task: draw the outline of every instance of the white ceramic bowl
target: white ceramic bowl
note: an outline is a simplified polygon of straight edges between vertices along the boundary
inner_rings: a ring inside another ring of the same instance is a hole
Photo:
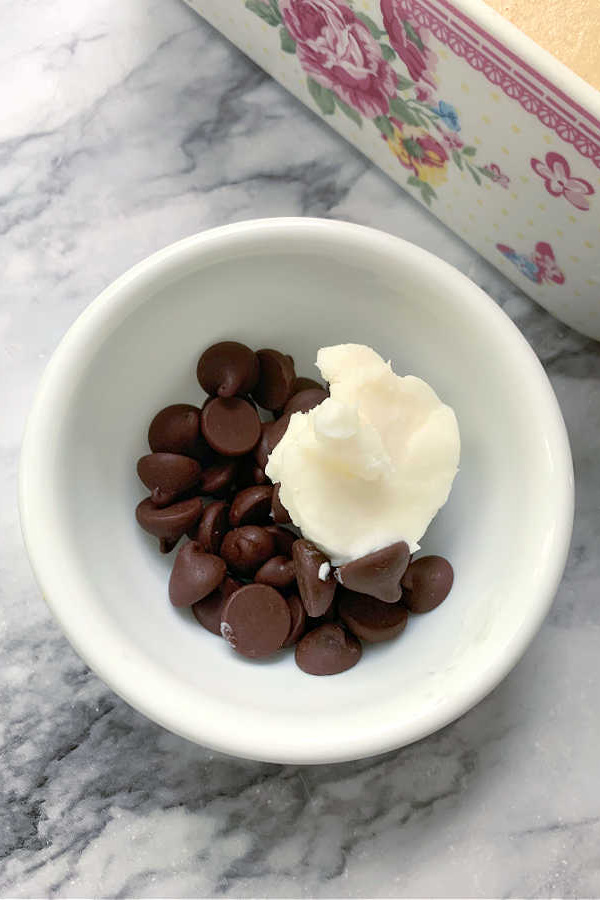
[[[73,646],[102,679],[137,709],[178,734],[222,751],[263,760],[313,763],[358,758],[413,742],[458,717],[492,690],[521,656],[549,608],[563,570],[572,527],[572,464],[564,424],[553,391],[533,351],[503,312],[469,279],[427,252],[389,235],[345,223],[305,219],[277,219],[242,223],[199,234],[167,248],[134,267],[91,304],[66,335],[46,370],[29,420],[21,458],[20,501],[25,540],[40,587]],[[423,539],[423,550],[448,556],[456,570],[455,586],[448,600],[432,614],[412,619],[400,640],[366,649],[359,666],[334,678],[313,678],[299,671],[289,651],[263,663],[246,661],[168,602],[167,583],[173,556],[159,556],[155,541],[137,527],[133,509],[145,493],[135,474],[136,459],[146,451],[146,431],[153,414],[168,403],[202,401],[194,370],[199,353],[212,342],[228,338],[284,349],[294,355],[298,373],[311,375],[319,346],[350,341],[367,343],[393,362],[396,371],[423,376],[456,411],[462,435],[461,469],[449,500]]]

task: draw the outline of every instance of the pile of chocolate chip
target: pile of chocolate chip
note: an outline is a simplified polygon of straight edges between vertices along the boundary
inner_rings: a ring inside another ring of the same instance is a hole
[[[409,612],[425,613],[442,603],[453,585],[453,567],[440,556],[427,556],[411,562],[408,545],[402,541],[333,570],[325,554],[295,531],[279,498],[279,486],[271,484],[265,473],[267,458],[284,434],[292,413],[309,411],[329,396],[326,388],[314,380],[296,376],[293,358],[271,348],[255,352],[239,342],[224,341],[207,348],[198,361],[197,378],[208,397],[201,408],[187,404],[174,404],[160,411],[150,423],[148,437],[151,453],[138,459],[138,476],[151,493],[135,510],[140,527],[159,539],[161,553],[170,552],[185,534],[189,539],[177,552],[169,584],[169,597],[175,607],[190,607],[197,621],[212,633],[222,636],[236,652],[250,658],[263,658],[295,644],[295,661],[304,672],[316,675],[332,675],[354,667],[362,655],[361,641],[376,643],[397,637],[405,628]],[[272,415],[271,421],[262,421],[257,407]]]

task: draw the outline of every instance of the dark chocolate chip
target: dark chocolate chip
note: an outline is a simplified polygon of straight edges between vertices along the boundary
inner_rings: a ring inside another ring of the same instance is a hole
[[[260,438],[254,450],[254,455],[258,464],[262,469],[266,468],[268,457],[273,450],[275,448],[286,432],[290,417],[289,415],[284,415],[275,422],[262,423]]]
[[[261,349],[256,354],[259,360],[260,372],[258,382],[252,393],[253,397],[262,408],[270,410],[277,410],[283,407],[291,395],[296,377],[292,357],[285,355],[274,349]]]
[[[323,615],[330,606],[337,586],[327,557],[316,547],[306,540],[300,539],[293,544],[293,557],[300,596],[308,616],[317,617]],[[319,578],[319,572],[325,564],[329,568],[324,580]]]
[[[175,559],[169,583],[169,595],[172,605],[180,607],[186,607],[190,606],[206,597],[215,590],[225,577],[226,573],[226,566],[224,561],[219,557],[213,554],[205,553],[199,543],[190,541],[181,547]]]
[[[274,487],[272,495],[271,510],[271,514],[273,521],[279,524],[289,524],[291,521],[290,515],[279,499],[280,484],[278,482]]]
[[[201,412],[201,424],[202,434],[211,448],[222,455],[236,457],[246,454],[254,448],[261,436],[261,424],[258,414],[253,406],[245,400],[239,397],[223,398],[212,398],[203,408]]]
[[[201,460],[206,449],[206,445],[200,431],[200,410],[195,406],[187,404],[174,404],[163,409],[155,416],[150,425],[148,433],[148,441],[152,452],[168,452],[190,456]]]
[[[269,455],[272,450],[270,446],[270,441],[271,431],[275,423],[271,422],[263,422],[261,425],[261,435],[257,444],[253,452],[256,463],[262,470],[266,467]]]
[[[327,387],[313,379],[302,377],[297,377],[294,383],[291,396],[288,400],[288,404],[290,403],[293,397],[301,392],[308,391],[318,391],[322,392],[329,398],[329,391]],[[273,410],[274,415],[277,420],[284,412],[284,409]]]
[[[200,490],[202,494],[213,496],[221,496],[227,493],[236,476],[238,463],[236,458],[226,457],[217,457],[202,473],[200,484]]]
[[[287,402],[284,408],[284,414],[292,414],[296,412],[301,412],[306,413],[321,403],[329,397],[328,393],[320,387],[307,390],[301,391],[293,395]]]
[[[407,542],[401,541],[341,566],[336,572],[336,576],[341,584],[353,591],[367,594],[387,603],[397,603],[401,596],[401,579],[409,563],[410,554]]]
[[[168,554],[173,550],[177,543],[177,541],[172,539],[166,538],[159,538],[159,550],[161,554]],[[187,536],[188,531],[184,532]]]
[[[253,455],[248,455],[241,458],[236,480],[237,485],[241,488],[250,487],[256,485],[271,484],[263,469],[257,463]]]
[[[229,597],[222,611],[221,634],[234,650],[243,655],[252,658],[260,658],[271,655],[281,648],[290,631],[291,617],[289,606],[281,594],[273,588],[263,584],[250,584],[240,588]]]
[[[197,530],[197,541],[207,553],[219,554],[222,541],[224,536],[229,529],[229,506],[225,501],[219,500],[215,500],[207,505],[204,511]]]
[[[306,625],[306,631],[311,630],[323,624],[328,623],[335,622],[339,624],[338,608],[337,601],[337,593],[340,588],[336,588],[336,592],[329,606],[322,615],[315,617],[307,616]]]
[[[222,583],[208,596],[201,601],[196,603],[192,607],[192,611],[197,621],[213,634],[220,636],[221,634],[220,628],[221,624],[222,611],[225,604],[230,595],[236,590],[242,586],[241,583],[228,576],[226,576]]]
[[[271,501],[273,490],[272,485],[260,485],[246,488],[238,493],[232,501],[229,517],[231,527],[254,524],[267,524],[270,519]]]
[[[298,539],[295,533],[285,528],[275,525],[266,526],[265,530],[274,536],[276,544],[277,554],[286,556],[290,558],[292,557],[292,549],[294,542]]]
[[[197,378],[203,389],[210,395],[228,398],[238,394],[245,394],[250,393],[257,383],[259,375],[259,362],[256,354],[246,345],[232,341],[225,341],[213,345],[204,351],[198,362],[197,371]]]
[[[202,471],[198,461],[184,455],[164,452],[156,452],[139,458],[137,465],[138,476],[145,485],[151,492],[151,499],[156,506],[166,506],[172,503],[181,495],[199,483]]]
[[[222,557],[230,568],[241,575],[251,576],[269,559],[276,554],[276,546],[275,537],[265,528],[253,525],[248,525],[229,531],[223,539],[220,552]]]
[[[306,673],[314,675],[335,675],[351,668],[361,659],[362,651],[360,643],[356,637],[337,624],[325,624],[307,633],[296,646],[295,657],[297,665]]]
[[[344,623],[355,636],[370,643],[377,643],[397,637],[405,628],[408,618],[408,612],[402,603],[384,603],[369,595],[353,592],[341,586],[336,595],[340,617]]]
[[[304,633],[306,624],[306,614],[302,603],[298,595],[292,594],[286,598],[290,610],[291,620],[291,624],[290,631],[283,645],[284,648],[290,647],[297,643]]]
[[[150,497],[144,500],[136,507],[136,518],[141,527],[149,533],[161,539],[161,552],[169,552],[183,535],[199,522],[204,507],[201,498],[195,497],[161,508],[156,507]]]
[[[263,564],[257,572],[254,578],[255,582],[269,585],[279,590],[284,590],[290,587],[295,581],[295,571],[293,561],[287,557],[282,555],[278,555],[273,557]]]
[[[311,378],[301,376],[296,378],[293,387],[293,394],[301,393],[301,391],[317,389],[327,391],[323,384]]]
[[[453,585],[454,575],[452,566],[445,558],[434,555],[428,555],[420,558],[410,563],[402,579],[404,591],[402,600],[404,605],[413,613],[424,613],[435,609],[448,595]]]

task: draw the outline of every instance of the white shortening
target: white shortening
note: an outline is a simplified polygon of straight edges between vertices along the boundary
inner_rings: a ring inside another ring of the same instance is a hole
[[[413,376],[399,377],[375,351],[363,345],[345,344],[320,349],[316,364],[330,387],[330,398],[308,413],[294,413],[284,436],[269,457],[266,472],[272,481],[281,483],[279,498],[304,537],[317,545],[337,566],[404,539],[413,553],[433,517],[447,500],[459,463],[460,439],[456,416],[425,381]]]

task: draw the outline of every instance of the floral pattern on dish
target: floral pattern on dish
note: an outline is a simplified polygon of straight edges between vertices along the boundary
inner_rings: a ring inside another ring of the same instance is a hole
[[[586,211],[590,210],[590,202],[589,197],[595,193],[594,189],[590,183],[585,179],[573,177],[568,161],[560,154],[555,152],[548,152],[544,161],[536,158],[531,158],[531,167],[536,174],[543,179],[546,190],[554,197],[563,197],[573,206],[579,210]]]
[[[556,262],[555,256],[551,245],[546,242],[538,242],[533,252],[528,255],[518,253],[509,246],[497,243],[496,248],[530,281],[537,284],[550,283],[561,285],[566,281],[564,274]]]
[[[354,8],[353,0],[246,0],[245,7],[279,30],[281,49],[296,56],[307,77],[308,91],[323,116],[346,115],[361,129],[365,119],[377,128],[400,165],[410,171],[406,185],[418,191],[423,202],[430,206],[437,197],[436,189],[447,181],[449,167],[454,167],[470,176],[479,188],[486,181],[507,188],[510,180],[496,164],[478,165],[477,147],[464,140],[459,113],[453,104],[439,95],[437,72],[438,57],[429,44],[429,31],[403,14],[400,0],[381,0],[382,28],[369,16]]]
[[[333,0],[279,0],[279,9],[284,26],[295,43],[297,56],[302,67],[322,88],[332,91],[336,98],[347,104],[361,115],[370,118],[387,113],[390,99],[396,94],[397,76],[390,63],[386,61],[377,42],[367,27],[347,5]]]

